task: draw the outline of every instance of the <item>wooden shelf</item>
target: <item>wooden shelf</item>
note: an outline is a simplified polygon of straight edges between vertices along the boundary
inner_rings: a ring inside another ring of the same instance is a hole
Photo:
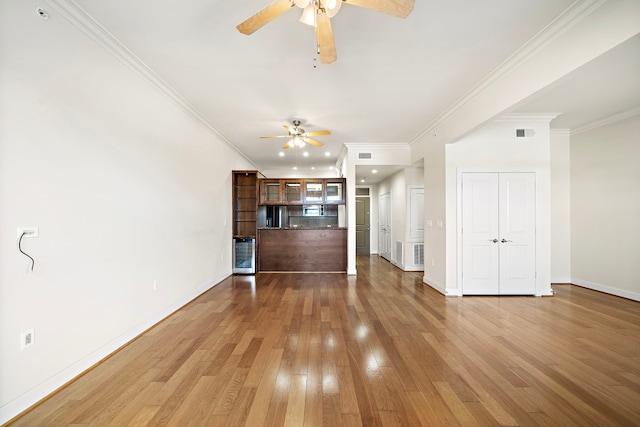
[[[233,204],[232,221],[233,228],[232,233],[234,237],[257,237],[258,175],[258,171],[232,171],[233,189]]]

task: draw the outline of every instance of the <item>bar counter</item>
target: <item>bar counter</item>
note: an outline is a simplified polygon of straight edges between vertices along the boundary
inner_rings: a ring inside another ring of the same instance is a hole
[[[299,227],[292,227],[288,228],[258,228],[258,268],[260,272],[347,272],[347,228],[341,227],[307,228]]]

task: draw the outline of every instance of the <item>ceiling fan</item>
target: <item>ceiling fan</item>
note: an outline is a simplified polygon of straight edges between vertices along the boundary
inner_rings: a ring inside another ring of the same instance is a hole
[[[323,146],[322,142],[309,138],[311,136],[331,135],[330,130],[323,130],[319,131],[307,132],[303,129],[299,127],[302,122],[299,120],[293,120],[293,127],[286,125],[283,127],[288,131],[288,135],[272,136],[262,136],[259,138],[291,138],[283,147],[283,149],[298,147],[303,147],[307,143],[318,147]]]
[[[295,6],[305,9],[299,21],[315,27],[315,35],[318,52],[322,63],[327,64],[334,62],[337,58],[330,19],[335,16],[343,3],[349,4],[382,12],[402,18],[407,17],[414,7],[414,0],[276,0],[237,26],[237,28],[241,33],[249,35]]]

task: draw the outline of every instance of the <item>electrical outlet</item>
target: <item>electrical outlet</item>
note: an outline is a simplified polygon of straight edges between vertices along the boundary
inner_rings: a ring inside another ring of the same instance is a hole
[[[34,329],[32,329],[21,333],[20,341],[21,349],[24,349],[34,344],[35,338]]]
[[[39,231],[38,227],[21,227],[17,229],[17,238],[20,238],[23,234],[24,232],[24,237],[22,238],[35,238],[39,237]]]

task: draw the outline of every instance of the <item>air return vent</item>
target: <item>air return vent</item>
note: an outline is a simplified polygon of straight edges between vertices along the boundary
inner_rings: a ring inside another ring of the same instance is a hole
[[[358,153],[358,159],[372,159],[372,153],[370,152],[362,152]]]
[[[413,245],[413,265],[424,265],[424,243],[418,243]]]
[[[535,137],[535,130],[533,129],[516,129],[516,138],[531,138]]]

